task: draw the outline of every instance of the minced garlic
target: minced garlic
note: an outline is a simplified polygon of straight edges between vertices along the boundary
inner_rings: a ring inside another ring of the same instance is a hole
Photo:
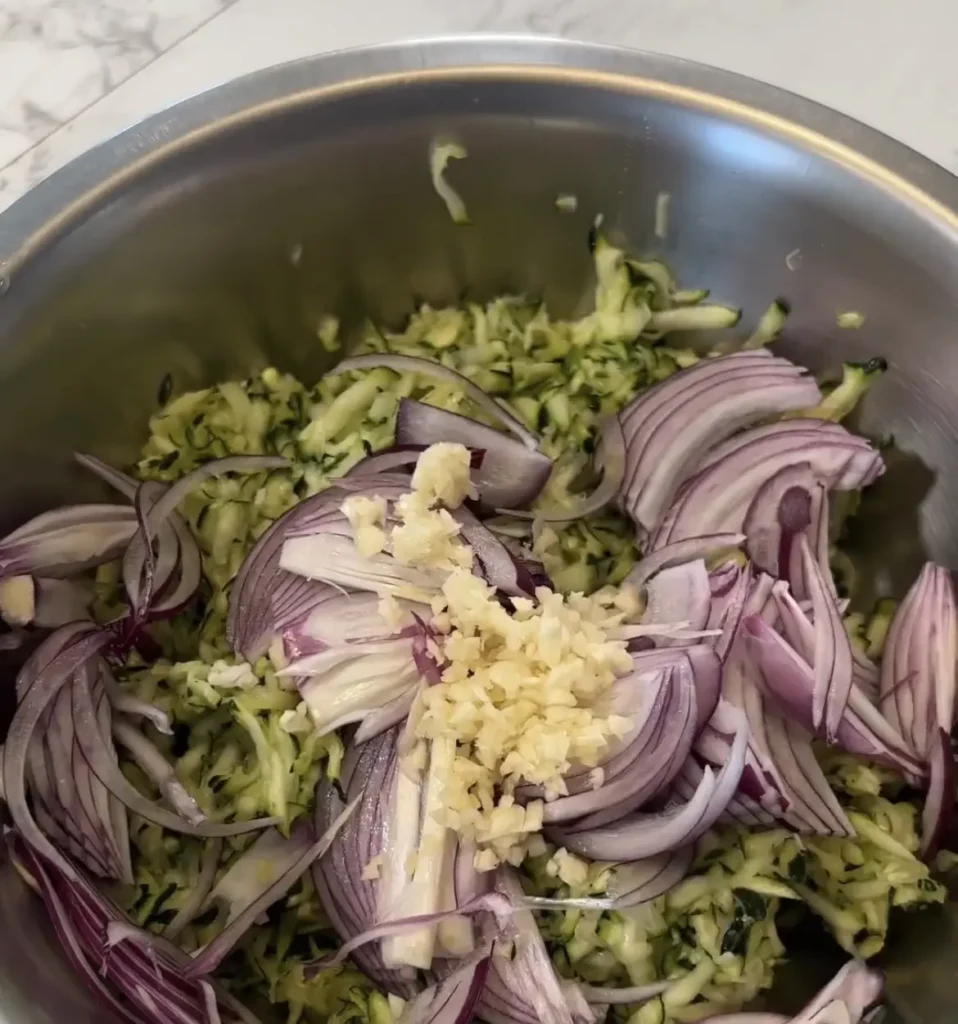
[[[352,527],[355,546],[362,556],[372,557],[385,551],[403,565],[451,571],[456,568],[471,568],[473,552],[459,537],[461,526],[447,509],[457,507],[474,492],[469,476],[470,453],[463,445],[440,443],[428,447],[419,458],[412,479],[412,490],[394,502],[393,513],[398,522],[390,531],[386,528],[388,512],[387,504],[384,498],[355,495],[345,500],[341,508]]]
[[[423,712],[415,729],[420,738],[454,737],[459,745],[443,808],[447,825],[485,848],[477,865],[493,864],[488,848],[501,860],[521,859],[527,836],[542,829],[542,802],[533,800],[524,807],[515,802],[512,793],[520,782],[541,786],[547,799],[566,793],[564,777],[574,763],[597,767],[612,743],[629,731],[630,719],[600,712],[597,707],[617,678],[633,670],[625,641],[610,637],[623,619],[608,597],[563,596],[541,587],[535,599],[515,598],[511,613],[497,600],[494,589],[469,572],[453,571],[433,605],[433,628],[444,632],[441,644],[445,666],[440,684],[422,691]]]
[[[470,476],[471,456],[469,451],[464,445],[443,442],[431,445],[419,456],[412,480],[412,491],[426,499],[429,506],[440,503],[447,508],[456,508],[468,497],[474,497],[476,493]]]
[[[387,507],[385,499],[378,497],[368,497],[364,495],[352,495],[342,504],[342,511],[347,517],[352,528],[356,547],[360,554],[366,557],[371,557],[385,550],[386,544],[386,533],[383,527],[386,521]]]
[[[444,569],[469,568],[472,563],[472,553],[470,548],[459,540],[460,524],[445,508],[436,509],[425,506],[419,495],[414,492],[399,499],[395,504],[395,511],[402,523],[392,530],[390,537],[390,552],[402,564],[426,568]]]
[[[472,551],[459,537],[460,525],[449,512],[471,494],[469,451],[461,445],[437,444],[420,455],[409,493],[393,503],[391,515],[399,522],[389,530],[386,509],[369,498],[364,505],[352,497],[344,507],[355,532],[357,545],[372,527],[383,531],[383,550],[408,566],[443,569],[449,573],[432,604],[431,627],[440,645],[441,683],[422,688],[407,729],[417,741],[402,759],[405,773],[436,772],[437,749],[442,747],[441,800],[436,800],[438,777],[431,788],[432,804],[422,836],[436,846],[448,828],[476,844],[475,866],[487,871],[504,862],[519,864],[531,849],[542,851],[543,800],[516,801],[516,788],[522,784],[540,787],[546,801],[567,793],[564,777],[575,764],[594,769],[593,784],[602,780],[600,765],[614,743],[627,734],[632,721],[607,710],[609,692],[616,680],[634,669],[620,626],[642,609],[637,592],[607,588],[592,596],[559,594],[540,587],[533,597],[513,597],[509,609],[500,602],[494,589],[472,573]],[[558,877],[579,876],[574,859],[569,854],[556,861]],[[399,603],[386,601],[379,606],[385,621],[399,623]],[[424,951],[405,950],[405,964],[429,960]],[[411,872],[418,876],[431,861],[431,857]]]

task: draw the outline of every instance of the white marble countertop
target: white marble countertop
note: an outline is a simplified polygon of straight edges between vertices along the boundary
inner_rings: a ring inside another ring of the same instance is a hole
[[[953,99],[958,93],[958,68],[953,41],[958,33],[958,6],[947,0],[913,0],[909,3],[868,0],[361,0],[356,4],[325,0],[0,0],[0,210],[73,156],[156,110],[250,70],[318,52],[388,40],[472,31],[544,33],[643,48],[703,61],[774,83],[826,103],[887,132],[958,172],[958,128]]]

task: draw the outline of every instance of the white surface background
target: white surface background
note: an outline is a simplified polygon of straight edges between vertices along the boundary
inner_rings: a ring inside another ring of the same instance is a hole
[[[947,0],[641,0],[0,0],[0,209],[67,160],[154,111],[247,71],[322,51],[426,35],[480,31],[537,32],[650,49],[698,60],[759,78],[816,99],[883,130],[958,172],[958,56],[958,4]]]

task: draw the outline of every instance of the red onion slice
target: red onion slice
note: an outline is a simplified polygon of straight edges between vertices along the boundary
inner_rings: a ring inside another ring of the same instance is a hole
[[[423,991],[404,1007],[397,1024],[471,1024],[490,969],[490,956],[487,949],[479,959],[474,957],[441,980]]]
[[[175,531],[167,522],[178,506],[188,495],[207,479],[232,472],[249,473],[289,467],[289,461],[278,456],[232,456],[213,460],[191,471],[160,493],[151,493],[146,503],[147,519],[131,542],[124,557],[123,574],[135,616],[141,615],[149,602],[144,600],[145,590],[141,590],[140,581],[148,562],[147,551],[153,547],[155,537],[159,543],[158,560],[165,551],[171,550],[171,543],[178,545]],[[162,574],[159,589],[172,574],[172,570]],[[177,594],[175,599],[181,602],[181,595]]]
[[[787,714],[810,731],[814,720],[814,694],[818,681],[808,664],[786,641],[758,616],[751,616],[743,623],[747,650],[759,667],[768,692],[774,696]],[[903,740],[859,691],[855,691],[855,701],[846,705],[832,741],[844,749],[890,765],[913,778],[922,776],[922,765],[908,750]]]
[[[411,688],[406,692],[400,695],[377,710],[365,716],[353,736],[353,743],[362,744],[378,736],[404,721],[412,708],[416,693],[416,688]]]
[[[131,1024],[207,1024],[216,1019],[228,1024],[238,1021],[257,1024],[255,1017],[212,983],[187,980],[184,971],[190,959],[173,945],[129,923],[117,909],[78,874],[69,875],[43,860],[33,849],[14,840],[12,854],[28,877],[32,878],[45,904],[67,957],[104,1007]]]
[[[128,752],[134,761],[155,784],[171,808],[186,821],[196,824],[207,819],[193,798],[176,776],[173,767],[159,750],[138,730],[120,717],[113,721],[112,731],[114,736]]]
[[[342,373],[358,370],[384,367],[400,373],[416,373],[445,380],[461,388],[468,398],[493,419],[500,423],[532,451],[539,448],[539,440],[512,413],[463,375],[435,361],[410,356],[387,353],[357,356],[342,360],[335,368],[335,372]]]
[[[950,733],[940,728],[933,739],[929,760],[929,786],[922,813],[922,827],[921,852],[927,860],[937,852],[949,832],[954,815],[956,784],[955,761]]]
[[[759,353],[739,353],[695,364],[633,400],[620,414],[626,441],[629,465],[621,500],[623,508],[647,532],[658,526],[677,487],[701,460],[702,453],[754,421],[807,407],[821,400],[817,384],[805,371],[786,360]]]
[[[815,733],[823,729],[827,742],[835,742],[853,683],[853,663],[851,642],[832,597],[831,589],[811,551],[807,538],[803,533],[797,539],[813,609],[815,635],[813,656],[814,680],[812,711],[812,726]]]
[[[606,894],[613,900],[609,909],[620,909],[637,906],[655,899],[669,891],[687,876],[694,859],[694,849],[689,845],[676,850],[640,860],[619,864],[612,871]]]
[[[829,1024],[820,1014],[835,1002],[842,1003],[852,1024],[858,1024],[867,1012],[878,1004],[884,988],[884,975],[878,969],[870,967],[862,961],[856,959],[848,962],[824,988],[793,1019],[791,1024]]]
[[[810,464],[815,475],[831,489],[857,490],[874,481],[885,469],[880,454],[865,440],[850,433],[839,424],[820,422],[812,427],[802,425],[803,421],[793,420],[750,429],[724,443],[713,451],[695,476],[689,480],[673,504],[666,518],[650,540],[650,551],[690,537],[728,531],[741,532],[751,504],[759,488],[773,476],[787,466],[803,463]]]
[[[74,452],[74,459],[81,466],[92,472],[132,502],[139,484],[135,478],[113,467],[94,456],[84,453]]]
[[[359,746],[350,746],[343,763],[342,784],[347,788],[343,798],[330,782],[322,780],[317,791],[315,828],[317,832],[327,829],[349,800],[363,797],[356,812],[339,833],[325,857],[313,863],[312,877],[323,906],[341,940],[346,941],[368,929],[376,921],[378,880],[363,878],[368,863],[383,853],[388,838],[384,834],[389,816],[389,800],[382,797],[392,792],[399,730],[394,728]],[[387,969],[378,946],[372,943],[356,950],[352,957],[357,966],[380,988],[409,999],[418,989],[414,973]]]
[[[509,507],[497,509],[504,515],[547,523],[569,523],[600,511],[613,502],[619,494],[626,467],[625,439],[617,416],[607,417],[601,424],[594,461],[594,469],[602,475],[599,484],[591,494],[581,497],[568,511],[543,513],[539,512],[529,513],[518,510],[514,504]]]
[[[787,575],[789,565],[788,554],[791,537],[807,528],[811,519],[803,522],[797,519],[792,510],[794,503],[793,495],[798,494],[806,504],[811,502],[807,495],[815,488],[817,481],[810,463],[805,462],[785,466],[773,474],[757,489],[746,513],[743,528],[747,537],[746,550],[754,565],[761,570],[773,576]]]
[[[576,986],[564,987],[557,976],[533,915],[522,907],[524,896],[517,876],[511,868],[499,868],[496,874],[496,886],[516,908],[509,925],[508,935],[513,941],[513,952],[510,958],[499,955],[493,956],[487,985],[475,1014],[481,1019],[499,1021],[504,1019],[501,1008],[497,1013],[494,1005],[497,997],[515,1008],[511,1014],[507,1009],[505,1018],[524,1022],[529,1019],[540,1024],[594,1024],[597,1015],[581,995]],[[493,1007],[487,1007],[487,995],[492,997]]]
[[[692,631],[701,631],[707,624],[711,602],[711,593],[709,577],[704,561],[699,559],[661,570],[647,583],[647,607],[642,621],[659,624],[682,622]]]
[[[621,821],[614,825],[588,831],[567,831],[557,834],[557,841],[572,851],[593,859],[616,861],[640,859],[678,848],[693,842],[712,827],[725,810],[734,795],[744,770],[748,739],[748,732],[743,719],[737,731],[726,763],[716,778],[710,768],[704,771],[702,781],[692,799],[686,803],[654,814],[641,814]]]
[[[137,526],[134,510],[124,506],[104,504],[89,504],[63,507],[37,516],[0,541],[0,577],[28,575],[58,578],[72,575],[113,560],[121,554],[135,533]]]
[[[308,828],[302,827],[293,833],[271,860],[266,878],[256,877],[257,889],[243,893],[243,899],[234,901],[230,909],[230,917],[222,932],[195,954],[192,961],[183,972],[185,978],[193,978],[212,972],[262,913],[285,895],[296,881],[309,869],[313,862],[323,857],[340,831],[358,807],[361,798],[354,798],[315,842],[311,842]]]
[[[393,702],[414,693],[420,682],[420,673],[413,655],[414,639],[400,638],[374,644],[353,644],[330,649],[301,659],[284,669],[279,675],[300,679],[299,688],[302,698],[310,707],[315,728],[320,736],[363,719]]]
[[[763,827],[772,827],[775,823],[775,816],[770,813],[759,803],[740,790],[732,799],[719,821],[724,824],[739,824],[750,828]],[[677,777],[673,786],[673,795],[687,801],[691,799],[702,780],[703,768],[694,757],[690,757]],[[746,769],[750,760],[746,755]]]
[[[14,823],[26,842],[70,878],[78,877],[75,869],[57,850],[38,827],[30,811],[26,797],[26,767],[28,751],[37,726],[50,703],[71,680],[73,673],[101,652],[111,640],[110,635],[91,625],[75,624],[63,627],[51,635],[25,664],[18,678],[19,703],[3,749],[3,776],[5,797]],[[98,728],[94,713],[93,728]]]
[[[639,560],[625,579],[624,584],[640,588],[657,573],[665,569],[701,558],[707,558],[719,551],[738,548],[747,539],[743,533],[726,533],[692,538],[662,547]]]
[[[837,800],[818,763],[811,745],[811,735],[796,722],[766,711],[764,718],[765,735],[776,773],[781,779],[783,789],[789,801],[787,818],[799,831],[825,835],[854,836],[854,830]]]
[[[884,715],[921,757],[928,757],[934,750],[938,729],[951,733],[955,715],[956,661],[958,606],[951,577],[947,570],[932,563],[926,563],[919,577],[902,602],[891,622],[881,667],[879,707]]]
[[[400,403],[396,421],[396,439],[398,443],[427,446],[440,442],[458,443],[483,452],[481,466],[472,473],[481,503],[492,508],[522,509],[526,507],[538,496],[552,472],[552,461],[542,453],[478,421],[419,402],[404,398]]]
[[[716,593],[715,584],[716,573],[712,575],[712,596],[708,620],[706,624],[707,629],[721,629],[721,634],[714,644],[715,653],[723,664],[727,660],[733,647],[749,596],[752,591],[753,577],[750,568],[734,566],[732,574],[726,574],[726,579],[731,576],[731,583],[722,582],[721,585],[727,588],[724,593]]]
[[[566,822],[576,818],[583,818],[578,827],[593,827],[606,821],[616,821],[643,804],[668,785],[683,763],[693,742],[696,725],[696,693],[691,674],[684,665],[667,671],[660,681],[641,727],[625,749],[603,764],[604,781],[601,786],[547,802],[544,808],[544,821],[549,822]],[[641,854],[620,859],[640,859]]]
[[[857,683],[853,682],[849,692],[849,700],[836,736],[836,742],[846,749],[883,762],[902,772],[914,783],[919,784],[923,774],[922,765],[896,728],[884,718]],[[776,685],[785,687],[784,692],[791,693],[797,702],[788,704],[808,729],[812,725],[804,697],[797,698],[808,681],[800,678],[815,650],[816,634],[815,628],[789,593],[778,585],[773,592],[773,598],[779,610],[784,633],[796,655],[790,658],[784,651],[785,644],[778,636],[759,629],[765,642],[760,651],[787,660],[781,670],[769,669]],[[798,690],[786,685],[789,680],[793,681]]]
[[[501,928],[506,920],[516,911],[512,902],[500,893],[494,892],[477,897],[469,904],[435,912],[388,920],[373,925],[344,943],[336,952],[325,957],[311,965],[314,970],[339,965],[363,947],[383,939],[421,930],[423,926],[434,925],[460,915],[490,913],[494,915]]]
[[[172,735],[173,731],[171,722],[167,713],[156,705],[141,700],[134,695],[122,689],[110,673],[105,670],[101,672],[101,683],[114,710],[131,718],[139,718],[150,722],[161,734]]]

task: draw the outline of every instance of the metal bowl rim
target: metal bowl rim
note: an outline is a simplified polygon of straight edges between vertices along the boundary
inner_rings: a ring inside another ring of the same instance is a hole
[[[448,36],[340,50],[263,68],[187,99],[149,117],[71,160],[0,214],[0,286],[8,286],[21,265],[149,167],[204,138],[291,107],[367,88],[380,88],[433,78],[500,77],[562,81],[655,96],[761,129],[866,178],[958,244],[958,177],[896,140],[824,105],[746,76],[672,56],[614,46],[532,35],[476,34]]]

